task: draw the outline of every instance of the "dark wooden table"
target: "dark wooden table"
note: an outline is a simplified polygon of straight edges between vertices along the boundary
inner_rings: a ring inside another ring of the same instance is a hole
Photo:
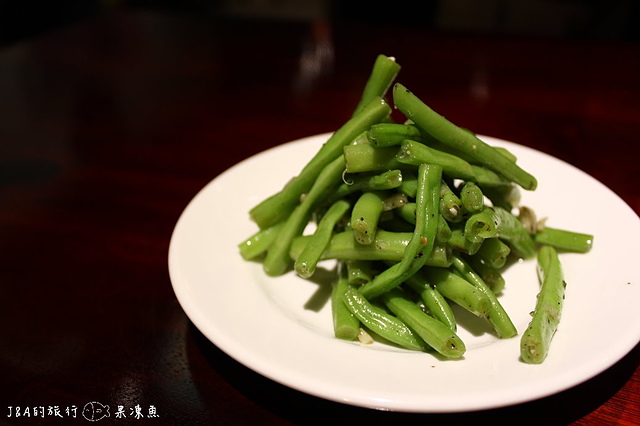
[[[477,132],[531,146],[574,164],[609,186],[638,213],[640,209],[637,147],[640,142],[640,46],[616,42],[447,34],[417,29],[330,23],[222,22],[215,19],[137,12],[104,15],[55,32],[5,46],[0,53],[0,422],[12,424],[49,424],[85,423],[81,412],[88,402],[110,406],[111,417],[104,423],[128,424],[114,415],[121,404],[131,424],[324,424],[350,416],[373,423],[413,421],[435,424],[521,424],[524,419],[546,424],[640,424],[640,376],[638,347],[604,373],[572,389],[538,401],[501,409],[474,413],[422,415],[371,411],[317,399],[265,379],[222,353],[189,322],[174,295],[167,270],[167,253],[172,230],[186,203],[212,178],[247,156],[300,137],[335,130],[351,113],[376,54],[396,55],[403,65],[403,83],[429,96],[429,103],[448,118]],[[145,419],[134,421],[136,405]]]

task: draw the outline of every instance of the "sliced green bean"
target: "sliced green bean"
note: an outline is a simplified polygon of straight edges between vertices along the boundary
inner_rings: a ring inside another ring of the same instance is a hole
[[[499,269],[491,266],[483,261],[478,255],[474,256],[467,256],[465,259],[471,267],[490,288],[494,294],[498,294],[502,292],[506,284],[506,282]],[[483,243],[483,246],[489,241],[494,239],[489,239]]]
[[[288,269],[291,259],[289,253],[291,244],[294,238],[301,235],[309,221],[313,210],[323,196],[330,188],[335,187],[339,184],[344,168],[345,161],[343,156],[339,156],[327,165],[321,172],[308,193],[300,204],[291,213],[277,235],[266,254],[263,264],[263,269],[268,276],[276,276],[284,274]]]
[[[586,253],[590,251],[593,245],[594,236],[590,234],[580,233],[562,229],[546,227],[534,234],[535,243],[552,246],[558,250],[581,253]]]
[[[529,259],[535,257],[536,253],[536,248],[534,238],[518,219],[514,214],[500,207],[496,207],[493,209],[500,221],[498,236],[509,245],[514,254],[524,259]]]
[[[400,187],[403,182],[403,173],[399,170],[391,170],[378,174],[358,174],[351,176],[345,176],[343,182],[329,198],[331,203],[339,199],[346,197],[355,192],[378,191],[394,189]]]
[[[388,123],[380,123],[378,124],[374,124],[370,129],[368,135],[370,142],[373,146],[380,147],[396,146],[401,144],[402,141],[407,139],[421,141],[422,137],[420,130],[415,126],[410,124]]]
[[[439,208],[441,214],[448,222],[455,223],[461,222],[464,218],[462,208],[462,203],[459,197],[454,193],[449,185],[444,181],[442,181]]]
[[[478,258],[482,260],[486,265],[492,268],[498,269],[504,266],[511,251],[510,247],[498,238],[489,238],[484,240],[481,246],[476,253]]]
[[[398,209],[398,215],[406,221],[411,224],[415,225],[416,221],[416,203],[407,203]],[[438,222],[438,230],[436,234],[436,241],[446,242],[450,239],[451,235],[451,228],[441,214]]]
[[[457,325],[454,313],[449,304],[442,294],[432,285],[418,273],[408,279],[406,283],[413,291],[419,295],[427,310],[433,317],[443,323],[452,331],[456,331]]]
[[[357,260],[347,260],[343,261],[346,266],[348,281],[350,285],[359,286],[369,281],[373,278],[375,274],[372,263],[371,261]]]
[[[427,163],[440,165],[443,169],[443,173],[451,178],[468,179],[475,179],[474,171],[469,163],[454,155],[441,151],[439,151],[421,143],[410,140],[405,140],[400,145],[396,158],[400,163],[417,166],[423,163]]]
[[[381,295],[381,299],[385,304],[402,322],[406,324],[430,346],[443,356],[450,358],[459,358],[463,356],[466,350],[464,342],[446,325],[422,311],[418,305],[406,297],[400,289],[395,288]]]
[[[439,206],[439,196],[441,187],[442,167],[431,164],[420,164],[418,171],[418,187],[415,230],[405,250],[402,261],[377,275],[372,281],[364,285],[360,290],[366,298],[374,298],[400,284],[423,266],[433,249],[438,228]]]
[[[403,173],[403,179],[402,183],[399,187],[399,191],[411,198],[415,198],[417,191],[417,176],[409,170],[405,170]]]
[[[480,165],[471,164],[471,167],[475,176],[474,181],[479,185],[486,187],[502,187],[511,185],[512,183],[504,177],[498,173],[484,166]]]
[[[395,61],[395,58],[382,55],[378,55],[375,61],[369,77],[362,92],[360,100],[354,111],[354,115],[360,112],[374,99],[378,97],[384,98],[400,70],[401,66]]]
[[[238,245],[241,255],[244,260],[252,260],[265,253],[271,245],[277,236],[284,223],[283,221],[264,229],[259,230]]]
[[[383,209],[383,198],[381,194],[377,192],[364,192],[355,203],[351,215],[351,227],[353,230],[356,241],[362,244],[367,245],[373,243],[378,226],[379,219]]]
[[[459,127],[434,111],[400,83],[395,83],[393,91],[393,99],[395,107],[422,129],[443,143],[449,145],[473,158],[482,164],[506,177],[510,180],[529,190],[534,190],[538,184],[535,178],[501,153],[471,133]]]
[[[349,173],[375,172],[386,171],[394,169],[401,169],[405,166],[398,162],[395,156],[397,151],[396,147],[377,148],[369,144],[363,144],[346,145],[343,150],[346,161],[346,172]]]
[[[534,364],[542,363],[548,354],[551,342],[560,322],[564,301],[566,284],[560,261],[556,249],[550,246],[542,245],[538,252],[538,268],[541,285],[532,319],[528,327],[523,334],[521,340],[521,357],[524,362]]]
[[[470,241],[476,243],[481,243],[485,239],[495,237],[501,228],[501,217],[496,214],[493,208],[489,207],[486,207],[479,212],[472,214],[467,220],[464,225],[464,236]]]
[[[289,181],[280,191],[267,198],[252,208],[249,213],[253,221],[262,229],[284,220],[300,202],[301,196],[310,190],[321,171],[332,161],[343,154],[343,147],[353,141],[358,135],[367,130],[374,124],[379,122],[390,114],[391,108],[381,97],[374,99],[359,113],[354,116],[337,130],[302,169],[298,176]]]
[[[348,277],[345,271],[346,269],[343,264],[339,269],[338,279],[333,283],[331,297],[332,316],[334,333],[335,337],[345,340],[355,340],[360,332],[360,322],[356,316],[351,312],[344,302],[344,293],[350,286]]]
[[[322,255],[321,260],[334,259],[375,261],[380,260],[386,260],[400,262],[405,254],[406,248],[413,234],[412,232],[391,232],[379,228],[373,243],[369,245],[362,245],[356,241],[352,230],[337,233],[333,235],[328,246]],[[451,253],[447,245],[436,242],[430,254],[425,261],[425,265],[440,267],[448,267],[451,263]],[[307,235],[295,237],[291,245],[290,252],[291,259],[296,259],[309,242],[311,236]]]
[[[508,211],[512,210],[520,204],[521,194],[519,187],[514,184],[509,185],[491,186],[481,186],[483,193],[491,202],[494,207],[501,207]]]
[[[329,244],[337,223],[342,219],[350,207],[350,203],[345,200],[339,200],[330,207],[319,222],[316,229],[310,238],[309,242],[294,262],[294,269],[298,275],[304,278],[310,278],[315,272],[318,263],[324,251]]]
[[[490,308],[490,302],[481,290],[480,290],[463,278],[447,268],[432,268],[426,267],[422,269],[421,273],[437,290],[441,294],[464,309],[476,316],[484,318],[489,314]]]
[[[456,250],[466,254],[473,255],[477,253],[483,243],[484,240],[476,241],[471,241],[465,234],[464,223],[455,223],[450,225],[451,232],[447,244]]]
[[[343,301],[351,312],[358,318],[361,323],[369,329],[387,340],[407,349],[424,351],[430,347],[415,332],[399,319],[389,314],[384,310],[372,304],[358,291],[352,287],[348,287],[343,294]]]
[[[458,256],[452,256],[452,264],[455,269],[461,276],[472,284],[486,296],[490,304],[490,309],[487,315],[488,320],[493,326],[499,338],[510,338],[517,335],[517,331],[508,314],[498,300],[496,296],[491,289],[471,267],[468,263]]]
[[[460,189],[459,197],[462,203],[463,208],[469,213],[476,213],[482,211],[485,206],[483,193],[479,186],[475,182],[469,181],[464,183]]]

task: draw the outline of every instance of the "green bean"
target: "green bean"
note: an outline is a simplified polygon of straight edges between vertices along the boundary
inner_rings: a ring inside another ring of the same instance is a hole
[[[308,193],[300,204],[293,210],[280,230],[277,236],[268,250],[263,263],[263,269],[268,276],[277,276],[285,273],[290,263],[290,259],[289,252],[291,244],[294,238],[302,233],[307,225],[313,210],[327,190],[338,185],[343,171],[345,162],[343,156],[339,156],[327,165],[321,172]]]
[[[471,181],[467,181],[461,186],[459,197],[462,203],[463,208],[470,213],[476,213],[482,211],[485,205],[483,192],[477,184]]]
[[[509,316],[491,289],[471,267],[468,263],[458,256],[452,256],[452,264],[456,271],[464,278],[471,283],[487,297],[490,303],[490,309],[487,316],[488,320],[493,326],[497,334],[501,338],[510,338],[517,335],[517,330],[513,324]]]
[[[552,246],[558,250],[581,253],[586,253],[590,251],[593,245],[594,236],[589,234],[580,233],[562,229],[546,227],[534,234],[535,243]]]
[[[380,217],[383,210],[383,198],[379,192],[364,192],[355,203],[351,215],[351,224],[356,240],[361,244],[369,245],[374,241]]]
[[[432,348],[442,355],[449,358],[459,358],[463,356],[466,350],[464,342],[446,325],[422,311],[417,304],[406,298],[400,289],[395,288],[381,295],[381,297],[387,308],[393,312],[398,318],[417,334]]]
[[[448,153],[434,149],[416,141],[406,140],[401,143],[396,155],[398,162],[409,165],[418,166],[423,163],[427,163],[440,165],[443,169],[443,173],[451,178],[468,179],[475,179],[474,172],[470,164],[458,157]]]
[[[508,211],[512,210],[519,205],[521,194],[518,186],[514,184],[509,185],[493,186],[481,186],[483,193],[491,202],[494,207],[501,207]]]
[[[392,316],[382,309],[372,304],[358,291],[352,287],[348,287],[343,294],[343,301],[351,312],[356,316],[361,323],[369,329],[387,340],[407,349],[424,351],[430,347],[410,328],[406,324],[396,317]]]
[[[474,256],[468,256],[464,258],[471,267],[490,288],[494,294],[498,294],[502,292],[506,284],[505,280],[499,269],[491,266],[483,261],[478,255]],[[489,241],[497,239],[488,239],[483,244],[483,246]]]
[[[403,178],[402,183],[399,188],[399,191],[411,198],[415,198],[417,191],[417,176],[407,169],[406,171],[403,171]]]
[[[350,173],[373,172],[386,171],[394,169],[401,169],[405,166],[398,162],[396,158],[397,147],[377,148],[369,144],[361,144],[349,145],[345,146],[343,150],[346,161],[346,172]]]
[[[270,226],[285,219],[299,203],[302,195],[310,190],[321,171],[332,161],[342,154],[344,146],[348,144],[355,138],[373,124],[379,122],[390,114],[391,108],[381,97],[374,99],[360,112],[340,127],[322,146],[309,162],[305,165],[299,175],[291,180],[278,192],[265,199],[250,210],[250,218],[262,229]]]
[[[465,223],[464,228],[464,236],[470,241],[474,243],[481,243],[485,239],[495,237],[501,228],[501,217],[496,214],[493,208],[489,207],[486,207],[479,212],[472,214]]]
[[[344,200],[340,200],[331,205],[331,206],[319,222],[316,229],[310,238],[309,242],[294,262],[294,269],[298,275],[304,278],[309,278],[314,274],[318,263],[322,254],[330,242],[335,226],[344,216],[350,207],[350,204]]]
[[[354,115],[362,111],[367,105],[372,100],[378,97],[384,98],[388,90],[395,79],[401,68],[394,58],[383,55],[378,55],[375,61],[369,77],[362,92],[360,100],[354,111]]]
[[[436,289],[442,295],[474,315],[483,318],[488,315],[490,308],[490,303],[486,296],[478,289],[466,280],[452,271],[448,268],[433,268],[425,267],[420,272]]]
[[[332,285],[331,297],[332,317],[334,333],[335,337],[345,340],[355,340],[360,332],[360,322],[356,316],[351,312],[344,302],[343,298],[346,290],[350,287],[349,280],[345,272],[346,268],[342,265],[338,267],[339,271],[337,280]]]
[[[397,261],[401,260],[412,233],[391,232],[379,229],[376,234],[373,244],[367,245],[360,244],[356,241],[352,229],[334,234],[328,246],[322,256],[321,260],[333,259],[356,260],[392,260]],[[310,236],[305,235],[295,238],[291,246],[290,255],[291,259],[296,259],[310,240]]]
[[[348,277],[348,281],[350,285],[358,286],[363,284],[369,281],[373,278],[374,274],[373,266],[371,261],[357,260],[347,260],[343,261],[346,266]]]
[[[462,203],[458,196],[453,192],[448,184],[442,180],[439,206],[440,214],[448,221],[452,223],[456,223],[460,222],[464,219],[462,209]]]
[[[380,123],[372,125],[369,131],[368,136],[371,144],[376,147],[384,147],[400,145],[401,142],[406,139],[421,141],[422,137],[420,130],[415,126],[410,124],[388,123]]]
[[[413,234],[409,232],[391,232],[379,228],[373,243],[369,245],[362,245],[356,241],[352,230],[343,231],[333,235],[328,246],[321,256],[321,260],[336,259],[373,261],[380,260],[401,261],[405,253],[406,248]],[[451,263],[451,254],[446,244],[441,244],[436,242],[430,254],[425,261],[425,265],[440,267],[448,267]],[[295,238],[291,244],[290,253],[291,259],[295,260],[310,241],[311,235],[302,235]]]
[[[264,229],[259,230],[239,244],[238,247],[244,260],[249,260],[254,259],[266,252],[275,239],[284,222],[280,222],[276,224]]]
[[[511,251],[510,247],[498,238],[486,238],[478,250],[476,257],[480,259],[488,266],[496,269],[501,268],[504,266]]]
[[[455,223],[450,225],[451,232],[447,244],[454,249],[466,254],[473,255],[477,253],[483,243],[483,240],[477,241],[472,241],[466,237],[463,223]]]
[[[416,203],[407,203],[398,209],[399,216],[409,223],[415,225],[416,221]],[[446,242],[450,239],[451,235],[451,228],[441,214],[438,219],[438,229],[436,235],[436,241]]]
[[[402,259],[400,263],[391,267],[377,275],[372,281],[364,285],[360,290],[366,298],[374,298],[400,284],[423,266],[432,252],[438,227],[439,205],[439,197],[441,185],[442,168],[438,165],[428,164],[420,164],[418,171],[419,187],[416,202],[416,223],[414,232],[406,248]]]
[[[383,212],[387,213],[400,208],[407,204],[409,202],[405,194],[399,193],[393,193],[382,199],[383,208]]]
[[[542,245],[539,249],[537,258],[539,275],[541,285],[532,319],[528,327],[523,334],[521,340],[521,356],[524,363],[540,364],[547,356],[551,342],[559,324],[563,307],[566,284],[560,261],[556,250],[551,246]]]
[[[479,165],[471,164],[471,168],[474,174],[474,181],[479,185],[486,187],[502,187],[512,185],[512,182],[508,181],[505,177],[486,167]]]
[[[344,198],[355,192],[376,191],[395,189],[401,186],[403,182],[403,173],[399,170],[390,170],[379,174],[359,174],[352,176],[345,176],[343,183],[339,185],[335,192],[328,197],[328,202],[332,203],[342,198]]]
[[[504,155],[469,132],[462,129],[434,111],[400,83],[395,83],[393,90],[393,97],[394,105],[408,118],[414,121],[416,125],[443,143],[449,145],[473,158],[481,164],[497,172],[528,190],[534,190],[537,185],[536,179]]]
[[[432,285],[425,279],[420,274],[416,273],[405,282],[413,291],[419,295],[427,310],[433,317],[443,323],[452,331],[456,331],[457,327],[455,316],[451,307],[442,294]]]
[[[535,257],[536,253],[535,241],[530,233],[522,224],[514,214],[500,207],[496,207],[493,209],[500,221],[498,236],[509,245],[513,253],[525,259],[529,259]]]

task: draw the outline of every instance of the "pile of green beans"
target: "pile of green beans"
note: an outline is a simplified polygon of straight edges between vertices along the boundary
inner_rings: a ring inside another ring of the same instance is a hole
[[[531,323],[521,338],[521,361],[538,364],[545,359],[560,319],[566,285],[558,252],[587,253],[593,245],[593,235],[525,223],[518,213],[519,189],[536,190],[537,179],[520,167],[514,155],[504,148],[494,147],[436,113],[402,84],[394,83],[401,66],[391,57],[378,55],[353,115],[339,128],[290,182],[277,192],[251,209],[250,216],[260,229],[238,245],[245,260],[261,260],[266,275],[279,276],[293,271],[305,280],[313,276],[320,261],[337,260],[336,275],[330,298],[335,337],[346,340],[358,340],[363,333],[407,349],[431,352],[445,359],[462,358],[466,345],[457,334],[457,324],[452,305],[457,305],[490,325],[499,339],[517,337],[518,331],[498,298],[506,284],[502,273],[517,259],[537,259],[541,286]],[[392,118],[392,105],[405,116],[401,121]],[[304,235],[309,223],[315,223],[315,230]]]

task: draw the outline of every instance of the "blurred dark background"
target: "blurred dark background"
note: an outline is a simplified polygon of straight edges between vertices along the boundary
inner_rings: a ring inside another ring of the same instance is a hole
[[[166,11],[174,13],[206,15],[216,19],[304,21],[321,19],[374,22],[389,25],[409,25],[437,31],[511,34],[525,36],[596,39],[636,42],[640,39],[640,1],[634,0],[425,0],[421,1],[397,0],[391,2],[372,0],[162,0],[0,0],[0,43],[5,45],[27,38],[36,36],[93,16],[120,8]]]

